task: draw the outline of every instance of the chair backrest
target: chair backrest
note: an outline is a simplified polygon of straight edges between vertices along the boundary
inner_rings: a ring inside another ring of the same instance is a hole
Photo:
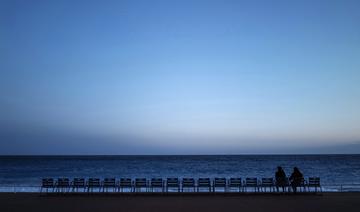
[[[136,178],[135,181],[135,187],[139,187],[137,188],[142,187],[147,187],[147,182],[146,178]]]
[[[179,187],[179,182],[178,178],[167,178],[166,182],[166,186],[169,187]]]
[[[70,180],[67,178],[58,178],[57,185],[59,187],[69,187],[70,185]]]
[[[76,187],[84,187],[85,185],[85,179],[83,178],[74,178],[73,181],[73,186]]]
[[[43,178],[42,181],[42,187],[45,188],[50,188],[54,187],[54,179],[52,178]]]
[[[320,178],[318,177],[309,177],[308,182],[308,186],[320,186]]]
[[[115,187],[116,185],[116,179],[114,178],[105,178],[103,181],[103,186],[106,187]]]
[[[257,178],[246,178],[245,182],[245,186],[258,186],[258,183]]]
[[[211,178],[199,178],[198,181],[198,187],[210,187],[211,186],[210,179]]]
[[[194,178],[183,178],[182,181],[182,186],[185,187],[195,187],[195,182]]]
[[[262,178],[261,183],[262,186],[274,186],[274,182],[273,178]]]
[[[242,185],[242,179],[240,178],[230,178],[229,181],[229,185],[228,183],[229,187],[241,187]]]
[[[130,178],[121,178],[120,181],[120,187],[132,187],[132,179]]]
[[[214,185],[213,183],[214,187],[226,187],[226,178],[215,178],[214,181]]]
[[[98,178],[89,178],[88,181],[88,187],[100,187],[100,179]]]
[[[151,181],[151,187],[163,187],[163,179],[161,178],[152,178]]]

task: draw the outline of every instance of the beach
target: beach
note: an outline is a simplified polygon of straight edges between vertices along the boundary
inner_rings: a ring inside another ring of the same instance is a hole
[[[300,194],[296,195],[290,194],[200,194],[170,194],[166,195],[158,194],[98,194],[88,195],[84,194],[78,195],[43,195],[41,196],[37,193],[0,193],[0,211],[4,212],[33,211],[42,212],[49,211],[53,212],[72,211],[82,212],[97,211],[111,212],[120,211],[134,212],[139,211],[149,212],[174,211],[197,211],[201,212],[230,211],[276,211],[280,212],[285,211],[301,212],[308,211],[355,211],[359,211],[360,207],[360,192],[352,193],[333,193],[311,194]]]

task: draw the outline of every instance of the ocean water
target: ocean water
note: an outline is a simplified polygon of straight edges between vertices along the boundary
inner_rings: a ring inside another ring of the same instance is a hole
[[[340,188],[346,190],[360,190],[360,155],[224,155],[194,156],[189,156],[0,156],[0,191],[28,191],[37,189],[40,184],[43,177],[66,177],[70,178],[79,177],[97,177],[101,178],[110,177],[129,177],[131,178],[142,177],[150,178],[155,177],[192,177],[196,178],[201,177],[240,177],[244,178],[249,177],[273,177],[277,166],[282,166],[287,174],[290,175],[293,167],[296,166],[301,170],[306,178],[314,176],[320,177],[322,185],[329,190],[338,191]]]

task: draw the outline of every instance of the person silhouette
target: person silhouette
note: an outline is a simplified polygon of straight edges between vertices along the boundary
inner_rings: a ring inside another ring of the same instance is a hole
[[[287,185],[287,178],[285,173],[282,167],[280,166],[278,166],[275,175],[276,184],[277,192],[279,192],[279,187],[281,187],[283,192],[285,192],[285,188]]]
[[[293,172],[290,177],[289,179],[294,193],[298,192],[297,191],[297,187],[301,186],[303,182],[303,175],[297,167],[294,167]]]

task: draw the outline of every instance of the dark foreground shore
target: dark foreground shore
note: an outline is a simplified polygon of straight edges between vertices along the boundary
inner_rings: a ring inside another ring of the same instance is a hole
[[[188,212],[192,211],[207,212],[222,211],[226,212],[235,211],[259,211],[296,212],[315,211],[319,212],[340,211],[360,211],[360,193],[326,193],[319,195],[289,195],[265,194],[227,195],[223,194],[217,195],[208,195],[204,194],[190,195],[114,195],[86,195],[52,196],[39,196],[38,194],[22,193],[0,193],[0,212],[7,212],[27,211],[46,212],[75,211],[79,212],[102,211],[106,212],[121,211],[131,212],[134,211],[153,212],[184,211]]]

